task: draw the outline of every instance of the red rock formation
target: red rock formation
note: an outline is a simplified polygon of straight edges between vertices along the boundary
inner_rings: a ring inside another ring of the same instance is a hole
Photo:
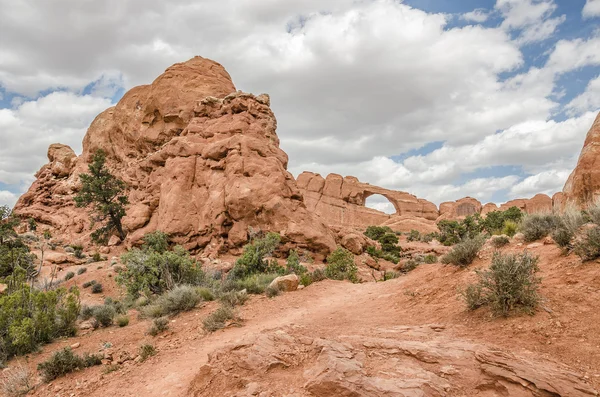
[[[533,198],[529,199],[517,199],[509,201],[506,203],[501,205],[499,209],[500,211],[504,211],[514,206],[518,208],[527,213],[534,213],[551,212],[553,208],[553,203],[552,199],[548,196],[544,194],[536,194]]]
[[[482,207],[481,214],[483,216],[487,215],[489,212],[498,211],[498,206],[494,203],[487,203]]]
[[[482,208],[482,204],[477,200],[470,197],[466,197],[461,199],[454,202],[445,202],[440,204],[440,215],[438,220],[447,219],[458,219],[463,218],[467,216],[477,214],[481,212]]]
[[[587,135],[576,167],[569,177],[563,189],[564,196],[561,199],[563,205],[574,204],[578,206],[585,206],[597,200],[600,195],[600,113],[596,119]]]
[[[402,216],[435,220],[438,215],[437,207],[432,203],[405,192],[390,190],[360,182],[356,177],[345,177],[335,174],[330,174],[324,179],[321,175],[309,172],[305,172],[297,177],[298,186],[303,194],[307,208],[319,215],[322,220],[329,225],[365,228],[370,225],[380,225],[395,217]],[[369,208],[365,207],[366,198],[377,193],[387,198],[396,210],[396,214],[391,215]]]
[[[87,171],[87,165],[96,149],[103,149],[108,153],[107,166],[128,185],[130,203],[124,223],[128,231],[128,242],[136,242],[147,232],[162,230],[189,249],[204,249],[208,254],[241,246],[247,241],[249,228],[281,232],[284,242],[291,242],[300,247],[325,254],[335,247],[334,234],[307,209],[293,177],[287,170],[288,157],[279,147],[279,140],[276,134],[276,120],[271,110],[268,96],[237,92],[227,72],[217,63],[198,56],[184,63],[173,65],[150,85],[133,88],[119,102],[96,117],[84,138],[82,155],[78,158],[65,145],[52,145],[48,154],[50,162],[36,174],[37,179],[26,194],[21,197],[15,208],[15,213],[50,225],[65,234],[87,236],[89,221],[86,212],[73,206],[73,196],[79,188],[79,174]]]

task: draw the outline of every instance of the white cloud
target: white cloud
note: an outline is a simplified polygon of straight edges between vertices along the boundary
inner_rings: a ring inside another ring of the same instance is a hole
[[[461,19],[472,22],[481,23],[487,21],[489,17],[489,13],[484,9],[476,9],[472,11],[461,15]]]
[[[556,11],[557,7],[554,0],[497,0],[495,7],[502,15],[504,19],[501,26],[508,31],[516,30],[520,32],[518,39],[519,44],[528,44],[545,40],[551,37],[555,32],[559,25],[563,23],[567,18],[563,15],[555,18],[551,18],[552,14]]]
[[[570,102],[566,105],[566,109],[572,114],[578,114],[582,112],[591,111],[596,111],[600,110],[600,75],[594,79],[589,82],[584,92],[575,98]]]
[[[563,186],[571,172],[571,170],[564,169],[560,170],[552,170],[541,172],[526,178],[511,188],[510,193],[511,197],[531,197],[539,193],[542,193],[551,196],[555,193],[561,191]]]
[[[584,18],[589,18],[596,17],[600,16],[600,0],[587,0],[582,11],[582,14]]]
[[[579,38],[572,40],[561,40],[557,42],[554,49],[550,55],[547,63],[546,68],[556,73],[563,73],[575,70],[587,66],[595,66],[600,65],[600,34],[597,34],[587,39]]]
[[[101,111],[110,106],[110,100],[88,96],[79,96],[73,93],[61,92],[54,92],[37,100],[24,102],[14,109],[0,109],[0,130],[2,145],[0,145],[0,182],[11,185],[17,185],[29,183],[33,180],[33,173],[42,165],[48,162],[46,157],[47,149],[50,144],[58,142],[71,145],[75,151],[80,151],[82,138],[87,128],[95,116]]]
[[[11,209],[13,207],[16,202],[18,198],[19,197],[15,194],[9,191],[0,190],[0,206],[4,205],[8,205]]]

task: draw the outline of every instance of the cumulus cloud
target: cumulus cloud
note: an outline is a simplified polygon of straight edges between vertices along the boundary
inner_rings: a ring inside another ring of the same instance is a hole
[[[12,208],[16,202],[18,198],[18,196],[14,193],[9,191],[1,190],[0,191],[0,206],[5,205],[7,205]]]
[[[471,22],[482,23],[488,20],[489,17],[489,13],[484,9],[476,9],[472,11],[461,15],[461,19]]]
[[[74,150],[80,151],[82,138],[87,128],[95,116],[101,111],[110,106],[110,100],[86,95],[80,96],[73,93],[63,92],[54,92],[36,100],[23,102],[14,109],[0,109],[0,131],[2,131],[2,143],[0,147],[0,182],[10,185],[19,185],[31,183],[33,179],[33,173],[47,162],[46,154],[48,146],[53,143],[58,142],[71,145]]]
[[[582,112],[591,111],[595,110],[600,109],[600,75],[594,79],[589,82],[584,92],[569,102],[566,107],[570,114],[578,114]]]
[[[528,44],[545,40],[551,37],[555,32],[559,25],[563,23],[567,18],[563,15],[551,19],[552,14],[556,11],[557,7],[554,0],[497,0],[495,7],[502,15],[504,19],[502,23],[503,28],[510,31],[520,31],[518,42],[522,44]]]
[[[582,14],[584,18],[589,18],[596,17],[600,16],[600,0],[587,0],[582,11]]]

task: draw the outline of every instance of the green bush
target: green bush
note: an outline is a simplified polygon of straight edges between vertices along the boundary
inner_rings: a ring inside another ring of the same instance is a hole
[[[145,307],[144,310],[144,314],[150,317],[161,317],[169,315],[191,310],[199,304],[202,299],[197,289],[191,286],[182,286],[184,285],[176,287],[170,291],[158,297],[154,303]]]
[[[103,292],[103,288],[102,284],[98,283],[94,283],[92,286],[91,291],[93,294],[98,294]]]
[[[272,254],[279,245],[281,241],[280,235],[276,233],[270,232],[264,237],[254,239],[251,243],[246,245],[242,255],[236,262],[234,267],[230,272],[228,276],[233,279],[242,278],[259,273],[285,272],[285,269],[280,269],[279,265],[275,261],[271,262],[265,260],[266,257]]]
[[[375,241],[379,241],[384,235],[389,233],[394,234],[393,230],[389,227],[385,226],[368,226],[365,232],[364,231],[364,235],[371,239]]]
[[[418,241],[421,239],[421,235],[419,231],[415,230],[411,230],[408,235],[407,237],[407,241]]]
[[[290,250],[289,253],[286,264],[286,270],[288,274],[295,274],[299,276],[307,273],[308,271],[306,267],[300,264],[300,256],[296,250]]]
[[[169,321],[167,317],[160,317],[154,319],[151,326],[148,331],[148,333],[152,336],[156,336],[161,333],[165,331],[169,328]]]
[[[67,347],[54,353],[48,360],[38,364],[38,368],[45,382],[49,382],[60,377],[72,372],[88,367],[101,364],[101,357],[94,355],[86,355],[81,357],[73,353],[71,349]]]
[[[116,322],[119,327],[124,327],[128,325],[129,325],[129,317],[125,315],[120,315],[116,318]]]
[[[381,258],[396,264],[398,263],[402,248],[398,245],[399,239],[390,227],[369,226],[364,233],[367,237],[379,242],[381,245],[381,249],[379,250],[372,246],[367,247],[367,253],[375,258]]]
[[[441,258],[441,262],[444,264],[452,264],[461,267],[466,267],[474,261],[478,253],[483,246],[485,239],[480,236],[467,239],[455,245],[450,252]]]
[[[514,237],[518,230],[519,224],[514,221],[508,220],[504,222],[504,225],[501,231],[502,234],[510,237]]]
[[[139,355],[142,362],[146,360],[150,357],[156,355],[156,350],[154,346],[150,344],[145,344],[139,347]]]
[[[203,320],[203,327],[206,332],[214,332],[225,327],[227,321],[235,319],[235,314],[232,307],[227,305],[223,305]]]
[[[204,280],[205,276],[200,266],[182,246],[176,246],[173,251],[167,251],[168,246],[165,233],[156,232],[144,237],[145,245],[140,249],[134,249],[123,255],[121,259],[125,267],[116,277],[117,282],[124,287],[131,298],[135,299],[143,293],[148,294],[153,293],[159,295],[179,285],[185,284],[192,285],[198,285]]]
[[[566,228],[558,228],[552,232],[551,236],[554,242],[560,247],[568,250],[571,246],[571,243],[574,237],[574,234]]]
[[[19,279],[18,274],[14,274],[8,281],[10,288],[6,294],[0,296],[0,365],[12,356],[26,354],[36,350],[39,345],[51,342],[55,338],[74,335],[76,331],[75,324],[80,310],[79,291],[74,288],[68,291],[63,288],[47,291],[31,290],[27,284],[22,283],[23,279]]]
[[[209,301],[213,301],[215,300],[215,296],[214,292],[210,289],[206,287],[197,287],[197,291],[202,300],[207,302]]]
[[[468,216],[463,220],[461,221],[449,220],[443,220],[438,223],[439,232],[438,239],[443,245],[450,246],[467,239],[473,239],[480,234],[483,230],[482,220],[479,214]]]
[[[75,277],[75,273],[73,272],[68,272],[65,276],[64,280],[67,281]]]
[[[233,307],[243,305],[248,299],[248,294],[244,291],[237,291],[233,290],[235,291],[230,291],[222,294],[219,298],[223,305]]]
[[[477,270],[478,283],[467,288],[463,295],[470,309],[474,309],[483,305],[489,305],[496,315],[508,316],[513,310],[521,310],[530,314],[534,312],[539,302],[538,290],[541,280],[535,275],[539,270],[537,265],[538,257],[525,252],[521,254],[503,254],[497,251],[493,256],[489,270]]]
[[[574,248],[574,252],[584,261],[592,260],[600,257],[600,226],[594,226],[593,228],[587,229],[583,235],[575,244]]]
[[[384,281],[386,281],[397,278],[400,276],[399,273],[392,271],[387,271],[384,273],[383,280]]]
[[[94,328],[101,327],[107,327],[113,324],[113,320],[116,314],[116,311],[113,306],[109,305],[101,305],[93,307]]]
[[[77,270],[77,274],[79,275],[83,274],[87,272],[87,268],[86,267],[82,267]]]
[[[525,241],[530,242],[544,238],[550,234],[556,229],[560,227],[562,222],[559,216],[552,214],[529,214],[524,217],[521,223],[520,228],[521,233],[523,233]]]
[[[434,254],[427,254],[423,259],[424,263],[428,264],[432,264],[437,263],[438,259],[436,255]]]
[[[354,257],[352,253],[344,248],[339,247],[331,253],[327,258],[327,264],[325,268],[325,277],[336,280],[349,280],[352,282],[358,282],[357,271],[357,267],[354,261]]]
[[[499,235],[501,236],[493,236],[491,240],[491,245],[495,248],[500,248],[505,246],[509,244],[510,240],[507,236],[503,235]]]
[[[264,293],[269,284],[277,277],[279,276],[279,274],[268,273],[264,274],[253,274],[240,279],[227,280],[223,286],[223,290],[227,291],[236,290],[240,291],[245,289],[248,293],[253,294],[260,294]]]
[[[489,212],[481,222],[483,231],[491,235],[502,233],[511,237],[516,233],[516,227],[521,220],[524,214],[518,207],[513,206],[504,211],[495,211]]]
[[[277,286],[268,286],[265,291],[266,295],[268,298],[272,298],[276,296],[280,295],[281,291],[280,290]]]
[[[99,262],[103,260],[105,260],[104,259],[99,252],[95,252],[92,256],[91,258],[93,262]]]
[[[79,259],[81,259],[85,257],[85,256],[83,253],[83,246],[78,244],[72,244],[71,247],[74,251],[74,256]]]

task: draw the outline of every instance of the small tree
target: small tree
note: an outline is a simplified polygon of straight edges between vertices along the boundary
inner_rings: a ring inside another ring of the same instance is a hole
[[[76,207],[86,207],[93,203],[96,215],[93,219],[93,222],[104,222],[104,225],[92,233],[92,240],[98,243],[106,243],[111,233],[116,230],[121,240],[124,240],[125,236],[121,221],[125,214],[125,207],[128,203],[127,197],[124,193],[126,185],[123,181],[113,176],[105,166],[106,155],[104,151],[100,149],[93,155],[92,162],[89,166],[89,174],[81,174],[80,177],[82,184],[82,188],[75,197]]]

